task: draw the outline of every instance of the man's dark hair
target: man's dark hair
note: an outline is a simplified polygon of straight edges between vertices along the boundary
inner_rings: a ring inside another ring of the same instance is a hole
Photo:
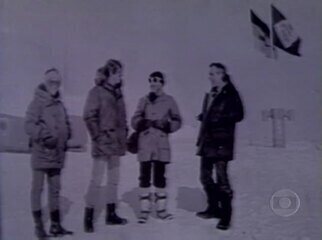
[[[223,81],[226,82],[230,82],[230,77],[228,73],[227,74],[227,70],[226,66],[221,63],[217,62],[214,62],[210,64],[209,67],[216,67],[223,70],[224,74]]]
[[[210,64],[209,67],[216,67],[221,69],[225,72],[223,73],[226,73],[226,69],[225,65],[221,64],[223,63],[216,62],[214,62]]]
[[[117,60],[113,59],[111,59],[107,61],[104,67],[105,70],[104,70],[103,74],[108,78],[111,74],[115,74],[119,69],[123,69],[123,66],[121,62]]]

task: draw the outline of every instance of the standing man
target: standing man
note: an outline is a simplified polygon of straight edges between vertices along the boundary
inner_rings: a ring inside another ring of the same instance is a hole
[[[242,120],[244,115],[243,105],[237,90],[231,82],[225,66],[220,63],[210,63],[209,79],[212,87],[210,92],[205,95],[203,104],[202,113],[198,116],[198,120],[202,122],[197,143],[198,150],[197,155],[201,156],[200,176],[200,180],[206,193],[208,205],[207,209],[202,212],[198,212],[196,215],[202,218],[221,218],[217,225],[217,229],[225,230],[229,228],[232,214],[232,205],[233,191],[231,188],[228,175],[228,162],[233,160],[234,150],[235,127],[236,123]],[[216,182],[212,179],[214,165],[216,173]]]
[[[105,169],[107,173],[106,206],[106,216],[105,220],[106,224],[126,224],[127,220],[119,217],[116,213],[117,195],[117,190],[119,182],[120,168],[120,157],[126,154],[126,141],[128,129],[126,119],[125,105],[121,90],[122,82],[122,66],[120,62],[116,60],[109,60],[103,68],[98,69],[95,80],[96,85],[90,91],[85,105],[83,117],[92,140],[92,149],[93,165],[91,178],[87,193],[84,221],[84,232],[94,232],[93,222],[94,210],[96,200],[99,195],[100,185],[102,181]]]
[[[132,127],[140,133],[139,138],[138,160],[140,164],[139,182],[140,190],[140,214],[138,220],[139,223],[146,223],[150,214],[152,201],[151,184],[151,176],[153,176],[153,184],[155,188],[154,201],[155,199],[157,218],[164,220],[172,219],[172,215],[168,213],[166,208],[167,202],[167,185],[166,172],[167,166],[171,161],[171,150],[168,135],[180,129],[182,123],[182,119],[176,102],[174,98],[163,91],[165,80],[163,73],[158,71],[150,74],[149,81],[151,92],[140,99],[135,113],[131,120]]]
[[[45,81],[36,88],[34,97],[27,109],[25,123],[25,131],[30,136],[31,152],[32,179],[31,200],[31,204],[32,212],[35,224],[35,235],[40,239],[44,239],[48,237],[42,220],[41,197],[45,175],[47,177],[48,185],[49,203],[51,224],[50,233],[55,236],[61,235],[72,234],[72,232],[65,229],[61,226],[60,210],[59,205],[59,199],[61,171],[64,166],[65,156],[65,152],[67,148],[67,141],[70,137],[71,133],[67,114],[62,102],[59,90],[61,83],[61,75],[57,69],[53,68],[45,71]]]

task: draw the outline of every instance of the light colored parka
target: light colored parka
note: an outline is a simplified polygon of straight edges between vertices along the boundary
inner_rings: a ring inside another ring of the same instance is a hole
[[[153,103],[149,100],[148,95],[140,99],[135,113],[131,120],[131,124],[134,129],[138,130],[139,123],[142,119],[155,120],[161,120],[168,121],[170,126],[170,134],[180,129],[182,123],[182,119],[176,102],[172,96],[162,93]],[[169,141],[168,134],[154,127],[151,127],[139,133],[139,142],[138,159],[140,162],[147,161],[156,160],[168,163],[171,161],[171,153]]]

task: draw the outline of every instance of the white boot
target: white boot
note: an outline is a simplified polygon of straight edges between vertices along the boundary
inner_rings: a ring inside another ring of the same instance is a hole
[[[173,217],[173,215],[167,212],[167,196],[166,192],[162,191],[155,193],[155,198],[156,210],[157,216],[159,219],[166,220],[171,220]]]
[[[142,224],[147,222],[149,216],[151,211],[151,207],[152,195],[151,193],[145,193],[140,195],[140,213],[138,219],[138,223],[142,223]]]

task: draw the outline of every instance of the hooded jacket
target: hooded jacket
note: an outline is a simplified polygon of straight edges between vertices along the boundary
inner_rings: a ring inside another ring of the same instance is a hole
[[[65,153],[68,139],[71,137],[71,133],[69,121],[67,113],[60,96],[59,92],[53,97],[46,89],[45,84],[40,84],[35,91],[34,97],[27,110],[25,120],[25,132],[29,135],[30,139],[32,166],[34,169],[55,168],[63,168],[65,159]],[[49,146],[46,141],[51,138],[52,144]]]
[[[89,92],[84,108],[83,117],[92,140],[92,156],[95,158],[114,155],[119,156],[125,155],[126,150],[127,129],[126,113],[124,100],[120,89],[114,89],[113,87],[103,86],[102,83],[95,81],[96,85]]]

